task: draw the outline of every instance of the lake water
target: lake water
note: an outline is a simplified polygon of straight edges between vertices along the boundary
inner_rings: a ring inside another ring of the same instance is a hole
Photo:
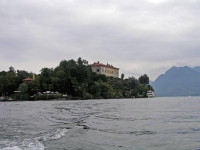
[[[64,150],[200,150],[200,97],[176,97],[172,98],[133,99],[98,100],[66,101],[36,101],[14,102],[0,102],[0,149],[3,150]]]

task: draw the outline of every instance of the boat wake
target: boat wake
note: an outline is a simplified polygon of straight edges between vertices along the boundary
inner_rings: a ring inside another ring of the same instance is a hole
[[[20,150],[24,149],[29,150],[44,150],[45,148],[44,144],[43,143],[47,141],[60,139],[61,138],[66,135],[66,133],[69,131],[66,129],[59,129],[52,131],[41,136],[33,138],[21,140],[19,136],[19,140],[13,141],[8,141],[8,140],[0,142],[0,145],[4,145],[4,147],[2,148],[0,148],[0,150]]]

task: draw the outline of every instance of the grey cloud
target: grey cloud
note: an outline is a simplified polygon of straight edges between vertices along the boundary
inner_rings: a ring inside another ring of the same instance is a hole
[[[79,57],[86,59],[91,63],[98,60],[104,63],[110,63],[120,68],[120,72],[128,76],[138,76],[147,73],[153,79],[174,65],[199,65],[200,61],[198,60],[200,31],[199,27],[200,23],[199,19],[200,2],[197,0],[190,1],[186,0],[162,0],[158,2],[158,0],[129,0],[125,1],[117,0],[95,0],[91,1],[87,0],[59,0],[55,1],[51,0],[47,1],[46,0],[36,1],[32,0],[28,1],[24,0],[6,1],[4,0],[0,2],[0,51],[1,53],[0,58],[1,62],[7,62],[7,65],[0,63],[0,70],[6,70],[12,62],[16,65],[17,69],[26,68],[30,69],[30,65],[34,72],[38,72],[43,66],[55,67],[62,59],[76,59]]]

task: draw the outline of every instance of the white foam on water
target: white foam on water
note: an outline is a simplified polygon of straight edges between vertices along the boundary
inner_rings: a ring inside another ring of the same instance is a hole
[[[65,134],[69,131],[66,129],[56,129],[58,130],[49,133],[43,136],[41,139],[44,141],[54,140],[62,138],[64,135],[65,137]]]
[[[19,148],[20,147],[14,146],[12,147],[6,147],[0,150],[23,150]]]
[[[27,139],[22,142],[23,143],[18,143],[18,144],[16,143],[17,146],[8,146],[4,148],[0,149],[3,150],[43,150],[45,149],[44,145],[35,138],[33,139]]]
[[[5,141],[0,143],[5,143],[5,147],[1,149],[0,150],[43,150],[45,149],[44,144],[40,141],[42,141],[46,142],[44,141],[56,140],[61,138],[69,131],[66,129],[59,129],[55,130],[40,137],[33,138],[29,139],[26,139],[20,142],[18,141]]]
[[[43,144],[44,143],[39,142],[38,138],[33,138],[35,139],[24,140],[23,143],[22,147],[24,147],[24,149],[31,150],[44,150],[45,148]]]

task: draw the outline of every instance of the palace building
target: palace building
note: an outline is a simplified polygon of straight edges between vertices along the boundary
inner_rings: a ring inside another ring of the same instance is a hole
[[[100,61],[96,62],[95,62],[90,66],[92,67],[92,71],[97,73],[98,74],[105,74],[106,76],[110,76],[117,77],[118,79],[119,75],[119,68],[114,67],[111,65],[107,63],[108,64],[103,64],[98,62]]]

